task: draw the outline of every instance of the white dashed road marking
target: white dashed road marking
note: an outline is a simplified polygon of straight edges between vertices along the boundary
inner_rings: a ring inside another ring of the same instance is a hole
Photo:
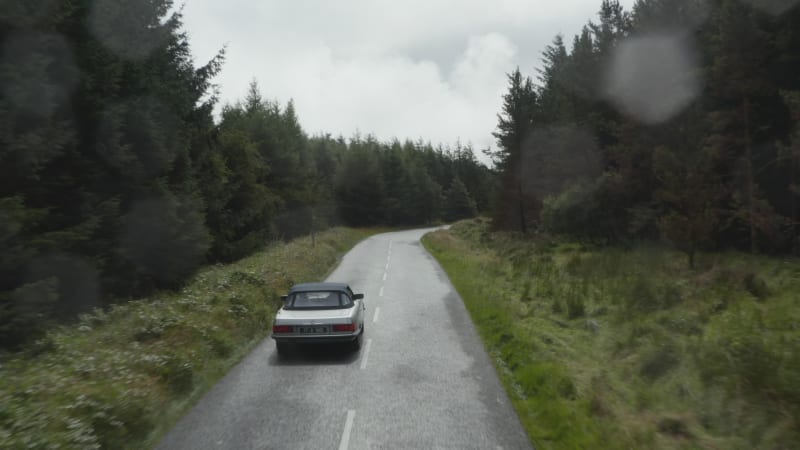
[[[360,367],[362,370],[365,369],[368,361],[369,351],[370,351],[372,339],[367,339],[366,344],[362,358],[361,366]]]
[[[355,410],[348,410],[344,430],[340,441],[339,450],[347,450],[349,446],[349,441],[354,419],[355,415]]]
[[[379,307],[376,307],[373,319],[373,323],[377,323],[378,321],[380,309]]]

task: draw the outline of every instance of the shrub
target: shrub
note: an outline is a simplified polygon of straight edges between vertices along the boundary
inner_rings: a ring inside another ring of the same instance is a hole
[[[92,426],[96,433],[103,448],[123,448],[130,445],[131,440],[144,438],[153,425],[150,420],[152,416],[147,413],[146,402],[141,396],[133,393],[122,395],[122,401],[111,397],[107,402],[107,414],[99,414],[95,411],[92,415]]]
[[[579,282],[570,286],[567,291],[567,297],[566,301],[567,315],[569,319],[573,319],[585,316],[586,311],[585,304],[585,299],[588,295],[588,284],[585,282]]]
[[[157,377],[168,386],[171,392],[175,394],[180,395],[187,393],[192,389],[194,376],[192,364],[181,357],[176,355],[144,354],[141,358],[145,370],[150,374]]]
[[[520,297],[520,301],[524,302],[528,302],[532,300],[531,293],[531,281],[528,277],[524,282],[521,295]]]
[[[151,314],[143,313],[139,314],[139,319],[144,323],[135,330],[133,336],[136,341],[141,342],[148,342],[159,338],[168,330],[179,324],[179,319],[173,313],[158,315],[161,313]]]
[[[264,278],[252,272],[234,271],[230,276],[230,281],[236,283],[242,283],[251,285],[256,286],[262,286],[266,284],[266,282]]]
[[[145,398],[138,391],[128,391],[121,393],[107,387],[106,389],[77,394],[69,404],[65,406],[67,427],[70,437],[70,443],[85,448],[124,448],[129,447],[132,440],[143,439],[153,425],[147,410]]]
[[[740,390],[755,398],[767,398],[782,387],[782,376],[787,375],[784,357],[780,352],[781,346],[781,337],[771,332],[764,326],[762,313],[753,307],[740,307],[727,310],[706,336],[698,356],[698,364],[704,381],[709,385],[720,383],[732,390]],[[786,392],[795,390],[797,386],[788,388]]]
[[[193,385],[194,372],[192,364],[177,356],[172,356],[163,367],[159,374],[169,387],[173,393],[180,395],[188,393],[192,389]]]
[[[576,253],[572,253],[566,262],[564,266],[565,272],[569,274],[574,276],[579,274],[581,269],[582,261],[580,254]]]
[[[680,354],[678,348],[671,342],[662,343],[651,348],[645,352],[641,360],[640,369],[640,375],[650,380],[654,380],[661,377],[678,364],[680,360]]]
[[[770,295],[770,291],[765,281],[755,273],[749,272],[743,277],[743,284],[746,290],[755,297],[759,299],[764,299]]]
[[[12,292],[0,292],[0,347],[12,350],[17,350],[25,344],[44,336],[48,323],[42,318],[50,315],[58,299],[58,281],[55,277],[20,286]]]
[[[679,304],[683,301],[683,295],[679,286],[673,283],[666,283],[658,284],[651,278],[644,275],[638,275],[628,289],[625,301],[625,305],[628,312],[650,312],[675,306]]]
[[[692,435],[687,426],[684,422],[676,418],[666,417],[659,420],[657,427],[660,432],[674,436],[692,437]]]
[[[585,305],[582,296],[574,295],[567,299],[567,314],[569,319],[573,319],[585,316]]]
[[[537,397],[553,399],[560,398],[572,400],[577,396],[577,390],[566,369],[557,363],[551,362],[542,362],[528,365],[519,370],[516,375],[525,395],[529,397]]]
[[[234,346],[230,339],[223,335],[219,333],[215,333],[208,337],[208,341],[212,351],[217,357],[224,358],[228,357],[232,353]]]
[[[702,325],[696,317],[686,316],[676,316],[672,315],[670,316],[661,317],[658,322],[660,324],[669,330],[686,335],[701,335],[703,330]]]
[[[724,268],[720,269],[712,269],[711,274],[713,280],[717,285],[726,287],[729,286],[739,286],[758,299],[763,299],[769,296],[771,292],[765,280],[756,273],[750,270],[736,270]]]
[[[660,287],[661,297],[660,308],[669,308],[675,306],[679,304],[683,301],[683,295],[678,285],[674,284],[665,284]]]
[[[614,214],[609,212],[604,206],[604,202],[598,200],[597,196],[602,194],[597,190],[602,188],[602,181],[590,183],[578,183],[573,185],[558,196],[545,198],[541,215],[542,219],[542,225],[545,230],[553,233],[579,237],[587,237],[593,240],[608,241],[616,238],[616,227]]]
[[[654,283],[649,277],[639,275],[630,286],[626,301],[626,306],[629,311],[648,311],[656,309],[660,306],[659,300]]]

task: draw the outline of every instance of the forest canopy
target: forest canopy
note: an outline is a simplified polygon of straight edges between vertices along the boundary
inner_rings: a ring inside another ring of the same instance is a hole
[[[608,243],[637,240],[666,240],[687,254],[691,265],[697,250],[738,248],[753,252],[800,253],[799,227],[800,185],[800,6],[791,1],[687,0],[638,0],[628,12],[615,0],[603,0],[597,20],[589,23],[569,41],[557,35],[542,54],[542,68],[532,76],[524,76],[519,69],[508,75],[508,88],[495,135],[499,148],[491,154],[502,178],[493,219],[495,227],[527,233],[532,230],[563,234],[591,241]]]

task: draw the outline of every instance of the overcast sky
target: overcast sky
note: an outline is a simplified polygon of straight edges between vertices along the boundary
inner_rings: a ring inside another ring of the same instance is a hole
[[[534,75],[543,49],[560,32],[568,43],[588,20],[595,19],[600,0],[562,0],[558,2],[523,0],[294,0],[186,0],[184,20],[198,65],[204,63],[225,45],[228,57],[218,80],[222,103],[233,102],[243,97],[252,78],[257,80],[265,97],[284,103],[293,98],[302,125],[308,134],[327,133],[349,137],[355,132],[375,134],[379,139],[422,139],[436,143],[471,142],[477,151],[495,143],[492,135],[506,85],[506,74],[518,66],[527,74]],[[633,0],[622,1],[628,8]]]

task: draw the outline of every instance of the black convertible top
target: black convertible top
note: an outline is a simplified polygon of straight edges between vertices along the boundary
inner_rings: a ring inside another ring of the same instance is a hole
[[[344,283],[326,282],[321,283],[304,283],[293,285],[288,294],[300,292],[327,291],[339,291],[347,293],[348,295],[352,295],[352,291],[348,285]]]

